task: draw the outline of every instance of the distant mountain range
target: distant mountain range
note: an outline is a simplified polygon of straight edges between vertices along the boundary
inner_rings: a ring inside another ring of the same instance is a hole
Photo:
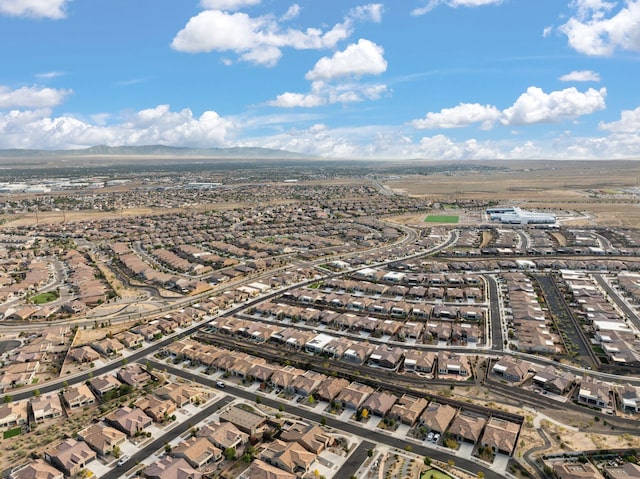
[[[281,150],[255,147],[220,148],[208,148],[204,149],[196,148],[173,147],[160,145],[110,147],[105,145],[99,145],[84,149],[64,150],[9,149],[0,150],[0,158],[12,159],[23,158],[33,159],[37,158],[50,159],[56,157],[72,158],[77,157],[106,157],[129,156],[166,157],[180,157],[231,158],[256,159],[260,158],[271,159],[291,159],[314,158],[313,156]]]

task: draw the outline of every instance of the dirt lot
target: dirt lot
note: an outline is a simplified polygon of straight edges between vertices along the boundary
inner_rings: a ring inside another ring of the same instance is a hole
[[[587,212],[591,214],[587,220],[581,220],[585,224],[598,224],[616,226],[636,226],[640,221],[640,198],[623,190],[629,188],[636,188],[640,183],[640,161],[534,161],[474,162],[474,164],[501,167],[505,171],[457,171],[431,175],[407,175],[400,178],[386,181],[385,186],[397,191],[402,191],[412,196],[431,198],[435,201],[496,201],[500,203],[516,204],[526,208],[538,208]]]

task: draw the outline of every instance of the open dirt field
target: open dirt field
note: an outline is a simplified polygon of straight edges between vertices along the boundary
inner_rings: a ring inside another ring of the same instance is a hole
[[[386,181],[385,185],[393,190],[413,196],[431,198],[435,201],[491,201],[520,205],[525,208],[534,208],[588,212],[590,217],[571,224],[598,224],[616,226],[636,226],[640,221],[640,196],[629,193],[625,189],[636,188],[640,185],[640,161],[540,161],[477,162],[481,166],[491,166],[504,168],[500,170],[455,171],[430,175],[409,175]]]

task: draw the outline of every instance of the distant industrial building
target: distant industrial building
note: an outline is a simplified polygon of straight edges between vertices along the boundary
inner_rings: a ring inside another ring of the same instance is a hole
[[[554,214],[534,212],[523,210],[518,207],[498,207],[496,208],[489,208],[485,211],[492,221],[498,221],[504,224],[556,224],[556,217]]]

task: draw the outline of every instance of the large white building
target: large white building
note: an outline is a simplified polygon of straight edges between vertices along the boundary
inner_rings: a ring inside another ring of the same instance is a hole
[[[501,208],[488,208],[486,211],[492,221],[499,221],[504,224],[556,224],[556,217],[554,214],[534,212],[523,210],[518,207],[503,207]]]

